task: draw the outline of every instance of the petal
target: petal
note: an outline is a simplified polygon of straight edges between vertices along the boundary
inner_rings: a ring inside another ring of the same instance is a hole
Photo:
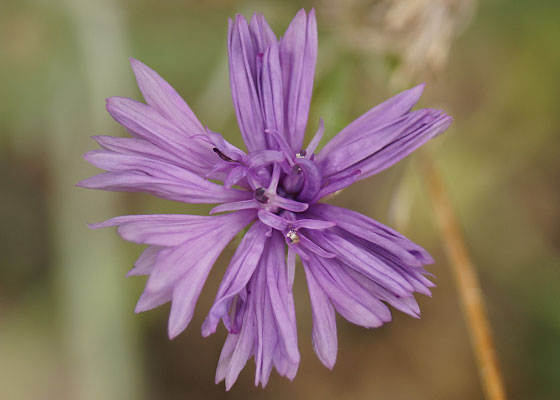
[[[330,176],[338,172],[343,171],[374,154],[397,139],[423,127],[427,122],[431,121],[430,114],[433,110],[417,110],[384,125],[370,127],[362,132],[355,134],[353,138],[342,143],[325,157],[319,158],[322,169],[325,176]]]
[[[283,102],[282,73],[280,65],[278,43],[273,43],[265,50],[262,62],[261,92],[260,95],[262,106],[264,119],[265,129],[273,129],[283,133]]]
[[[181,97],[171,86],[154,71],[139,61],[134,59],[130,59],[131,65],[136,77],[138,85],[146,102],[174,124],[178,128],[190,136],[198,134],[204,133],[204,128],[185,101]]]
[[[299,244],[298,246],[301,250],[306,249],[305,253],[307,254],[310,252],[315,254],[323,258],[332,258],[336,257],[336,254],[330,252],[325,250],[320,246],[315,243],[300,233],[299,236]]]
[[[107,109],[113,118],[133,134],[152,143],[158,147],[179,157],[187,157],[193,166],[193,170],[200,173],[199,169],[206,170],[210,170],[216,156],[212,152],[212,145],[203,141],[191,137],[184,133],[155,109],[149,106],[127,98],[117,97],[112,97],[107,99]]]
[[[153,244],[140,257],[135,268],[149,268],[150,275],[145,290],[137,304],[136,311],[140,312],[156,307],[173,299],[169,323],[169,334],[171,339],[186,328],[192,317],[195,305],[210,270],[212,266],[225,247],[240,230],[254,219],[256,215],[254,211],[241,211],[235,213],[214,217],[208,217],[181,215],[158,215],[117,217],[92,227],[96,228],[110,226],[119,226],[119,232],[125,239],[141,243]]]
[[[190,168],[192,164],[188,162],[183,158],[164,150],[161,148],[146,140],[137,138],[126,138],[106,136],[94,136],[93,139],[104,149],[118,153],[148,157],[155,160],[162,161],[186,168]]]
[[[424,89],[425,84],[421,84],[413,88],[407,90],[374,107],[347,126],[325,145],[317,156],[318,160],[322,160],[328,156],[332,151],[336,151],[337,148],[347,142],[351,141],[356,137],[373,128],[385,125],[390,122],[397,119],[410,111],[420,98]]]
[[[354,166],[362,171],[362,175],[359,178],[360,180],[376,174],[398,162],[430,140],[441,134],[447,130],[453,121],[452,117],[438,110],[434,110],[434,113],[441,113],[439,116],[431,115],[433,119],[420,128],[404,135],[368,158]]]
[[[133,215],[116,217],[100,223],[90,225],[90,228],[96,229],[114,226],[118,226],[118,233],[126,240],[137,243],[169,247],[180,245],[187,241],[197,237],[202,232],[208,232],[235,227],[238,222],[242,224],[246,221],[250,221],[256,214],[250,211],[245,211],[212,217],[208,216],[189,215],[179,214],[176,215],[170,214]]]
[[[273,228],[281,231],[287,228],[288,223],[285,219],[277,215],[265,210],[260,209],[258,213],[259,220],[264,224]]]
[[[208,213],[212,214],[241,210],[248,209],[259,209],[259,203],[254,199],[249,200],[245,200],[236,202],[225,203],[215,207]]]
[[[172,289],[171,287],[164,290],[154,292],[148,290],[144,290],[137,303],[135,308],[135,312],[138,313],[150,310],[166,303],[172,300]]]
[[[322,220],[336,220],[338,227],[380,246],[395,254],[404,262],[414,265],[424,265],[433,263],[433,259],[428,252],[396,231],[372,219],[357,212],[327,204],[315,204],[305,213],[314,216]]]
[[[285,244],[280,234],[274,234],[269,243],[268,250],[260,266],[266,271],[266,280],[267,290],[279,334],[283,344],[285,352],[289,359],[293,363],[298,363],[300,358],[297,346],[297,329],[295,323],[295,311],[293,305],[293,297],[287,279],[285,256]]]
[[[336,223],[330,221],[326,221],[314,219],[299,219],[292,224],[295,229],[303,228],[312,229],[321,229],[319,230],[330,228],[336,226]]]
[[[309,206],[308,204],[297,201],[287,198],[281,196],[275,195],[270,198],[270,205],[278,207],[288,211],[297,212],[302,212],[306,210]]]
[[[303,9],[298,12],[289,26],[280,42],[280,60],[282,68],[282,74],[284,93],[284,112],[286,137],[293,151],[296,152],[301,151],[308,117],[309,107],[311,101],[317,53],[317,29],[314,9],[307,16]]]
[[[258,51],[262,52],[270,45],[277,42],[276,36],[270,27],[263,15],[259,13],[257,13],[252,16],[249,27],[252,37],[256,44]]]
[[[322,171],[317,167],[316,163],[307,159],[301,159],[297,161],[297,165],[301,168],[301,173],[303,173],[304,178],[303,185],[297,199],[300,201],[307,202],[315,197],[315,196],[319,191],[321,187],[322,175]]]
[[[98,167],[110,171],[106,173],[81,181],[78,185],[83,187],[116,191],[143,191],[166,199],[192,203],[214,203],[244,200],[252,197],[252,193],[236,189],[229,189],[209,181],[194,173],[171,164],[140,156],[115,153],[103,150],[93,150],[84,155],[87,161]]]
[[[310,201],[311,204],[315,204],[320,200],[331,194],[335,193],[349,186],[358,180],[361,173],[361,170],[353,170],[346,175],[340,176],[336,178],[329,178],[323,182],[323,186]]]
[[[334,308],[330,302],[327,295],[314,276],[307,266],[304,270],[306,275],[309,294],[311,302],[313,321],[313,328],[312,333],[313,347],[319,359],[327,368],[332,369],[336,361],[337,347],[338,347],[337,340],[336,320]]]
[[[228,38],[228,46],[230,77],[230,84],[234,106],[242,136],[249,152],[256,150],[266,149],[266,139],[264,133],[264,123],[256,83],[256,61],[258,54],[250,34],[247,22],[242,16],[238,15],[233,23],[230,19]]]
[[[261,257],[267,238],[265,234],[268,228],[258,220],[247,232],[237,249],[228,267],[221,283],[214,303],[202,327],[202,333],[205,337],[215,332],[218,323],[221,318],[227,318],[228,310],[231,303],[235,295],[239,294],[247,285]]]
[[[322,247],[329,252],[333,253],[343,262],[352,268],[362,273],[399,296],[406,297],[413,291],[412,287],[403,276],[374,255],[351,242],[335,234],[332,234],[328,231],[323,231],[309,230],[308,235],[316,242],[321,243]]]
[[[323,136],[324,132],[324,122],[322,118],[321,117],[319,121],[319,125],[318,129],[310,142],[305,150],[308,157],[314,154],[316,149],[318,146]]]
[[[344,273],[346,268],[335,259],[312,258],[314,261],[310,269],[317,281],[323,288],[337,311],[346,319],[355,324],[369,328],[382,326],[380,325],[391,320],[391,315],[387,306],[381,302],[379,298],[371,294],[367,289],[362,286],[349,275]]]
[[[127,273],[127,277],[136,276],[149,275],[153,269],[154,263],[158,252],[161,250],[161,246],[148,246],[141,254],[135,263],[133,268]]]
[[[284,160],[284,156],[282,152],[274,150],[263,150],[250,153],[246,158],[246,165],[251,168],[257,169],[266,165],[278,162],[282,162]]]
[[[388,303],[397,309],[413,317],[418,318],[420,311],[418,305],[413,297],[397,297],[393,294],[362,274],[349,268],[342,268],[338,270],[342,274],[346,274],[354,280],[372,295]]]
[[[226,388],[229,391],[237,379],[241,371],[252,354],[254,345],[254,312],[246,312],[241,331],[237,334],[229,334],[219,359],[216,375],[216,383],[218,383],[225,378]]]
[[[344,166],[339,164],[328,170],[334,174],[329,176],[336,180],[341,174],[345,174],[348,169],[353,170],[358,169],[362,172],[358,179],[360,180],[378,173],[399,161],[428,141],[442,133],[451,125],[452,118],[439,110],[418,110],[425,113],[422,119],[411,124],[407,123],[405,129],[399,128],[397,137],[392,137],[391,142],[384,145],[385,146],[368,155],[369,151],[364,149],[358,153],[356,157],[352,157],[353,162],[362,157],[361,161],[354,163],[346,169],[340,169]],[[325,159],[320,165],[326,165],[327,161]],[[349,165],[345,161],[344,165]],[[335,174],[334,171],[340,171]]]
[[[238,232],[254,219],[254,212],[246,211],[242,211],[234,213],[215,217],[209,217],[205,224],[191,224],[185,228],[184,236],[186,239],[182,245],[161,250],[156,259],[156,263],[148,281],[147,288],[157,290],[175,283],[178,278],[190,268],[205,269],[210,268],[226,246]]]
[[[195,306],[211,268],[225,246],[220,247],[219,244],[205,248],[205,254],[195,260],[191,256],[184,260],[193,264],[184,274],[173,287],[172,304],[169,317],[168,326],[168,335],[171,340],[182,332],[188,325],[192,319],[194,312]]]

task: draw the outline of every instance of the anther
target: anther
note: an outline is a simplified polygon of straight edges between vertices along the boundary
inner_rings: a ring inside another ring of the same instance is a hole
[[[292,173],[295,174],[300,174],[302,170],[298,165],[294,165],[292,168]]]
[[[234,162],[236,161],[227,156],[218,149],[219,148],[214,147],[213,150],[221,159],[227,162]]]
[[[296,158],[300,158],[298,159],[304,158],[307,154],[306,150],[301,150],[300,152],[296,153]]]
[[[265,192],[266,192],[265,188],[261,188],[263,187],[256,189],[254,192],[254,198],[259,202],[263,204],[267,204],[270,200],[268,196],[266,196]]]
[[[300,238],[296,230],[292,228],[286,233],[286,237],[288,240],[290,244],[295,244],[299,242],[300,240]]]

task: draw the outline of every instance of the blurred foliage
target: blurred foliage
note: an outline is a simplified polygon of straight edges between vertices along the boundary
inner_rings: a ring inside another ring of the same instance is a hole
[[[95,398],[94,392],[106,399],[260,398],[389,399],[471,399],[483,396],[450,273],[432,222],[433,215],[415,157],[357,185],[332,200],[386,222],[397,192],[409,197],[395,212],[405,216],[402,232],[428,249],[438,261],[430,270],[439,278],[432,298],[420,298],[423,316],[420,321],[396,314],[392,323],[371,332],[339,320],[339,359],[332,373],[321,366],[311,350],[309,304],[303,275],[298,272],[295,290],[302,357],[301,368],[293,384],[273,374],[266,392],[252,387],[253,366],[246,368],[230,395],[212,381],[225,332],[203,340],[198,329],[210,305],[232,250],[226,251],[213,270],[190,328],[172,343],[166,337],[168,307],[132,316],[134,303],[142,289],[142,279],[123,279],[141,249],[118,239],[113,231],[90,232],[84,224],[123,213],[206,213],[210,207],[170,203],[139,194],[92,193],[72,187],[80,179],[96,173],[79,156],[95,145],[87,137],[104,133],[122,135],[126,133],[104,113],[104,97],[117,95],[141,98],[127,65],[129,56],[138,58],[162,74],[189,102],[203,123],[240,145],[229,93],[226,49],[227,17],[261,10],[279,35],[299,7],[317,7],[320,51],[308,132],[316,131],[319,116],[325,119],[326,135],[331,136],[357,116],[395,92],[388,82],[400,59],[395,54],[367,53],[348,47],[339,27],[321,9],[322,2],[132,0],[92,2],[29,0],[0,2],[0,147],[0,386],[3,399],[58,399]],[[449,132],[429,145],[446,177],[482,282],[508,391],[512,399],[560,399],[560,207],[560,112],[560,26],[558,1],[496,0],[481,2],[471,25],[452,45],[447,68],[436,76],[427,75],[428,88],[420,104],[441,107],[454,116],[455,122]],[[95,36],[101,31],[116,42]]]

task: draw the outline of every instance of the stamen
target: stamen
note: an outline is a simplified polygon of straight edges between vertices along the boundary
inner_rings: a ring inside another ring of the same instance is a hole
[[[296,165],[295,164],[292,168],[292,173],[298,175],[296,174],[300,174],[302,170],[300,166]]]
[[[274,137],[278,144],[281,150],[284,154],[287,162],[291,167],[294,163],[293,158],[293,151],[283,135],[275,129],[265,129],[265,133],[269,133]]]
[[[300,240],[300,238],[296,230],[292,228],[286,233],[286,237],[288,240],[290,244],[295,244],[299,242]]]
[[[301,159],[301,158],[305,158],[306,154],[307,156],[307,151],[305,150],[301,150],[300,152],[296,153],[296,158]]]
[[[236,161],[227,156],[218,149],[219,148],[214,147],[213,150],[221,159],[227,162],[234,162]]]
[[[254,196],[257,201],[263,204],[265,204],[269,203],[270,199],[265,193],[266,192],[265,188],[261,188],[263,187],[259,188],[254,191]]]
[[[275,163],[273,167],[273,171],[271,180],[268,189],[271,192],[277,192],[278,186],[281,170],[281,168],[278,163]]]

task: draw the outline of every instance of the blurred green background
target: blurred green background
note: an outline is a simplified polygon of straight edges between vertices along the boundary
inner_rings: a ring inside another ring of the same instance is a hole
[[[89,136],[100,134],[126,135],[104,110],[104,98],[115,95],[140,99],[127,58],[136,57],[159,72],[187,99],[202,122],[238,145],[240,141],[229,94],[226,48],[227,17],[261,11],[280,35],[299,8],[317,8],[320,50],[309,129],[314,132],[319,116],[325,119],[328,137],[360,114],[405,86],[425,80],[428,85],[420,105],[443,108],[456,118],[449,132],[428,145],[445,177],[481,280],[510,399],[560,399],[560,3],[556,1],[496,0],[463,2],[450,0],[414,1],[400,0],[396,11],[383,1],[317,1],[71,0],[0,0],[0,399],[197,399],[201,398],[336,399],[479,399],[483,396],[458,299],[417,156],[345,191],[332,202],[360,211],[394,227],[429,250],[438,261],[428,269],[438,277],[432,298],[421,297],[422,319],[417,320],[395,313],[393,322],[377,330],[366,330],[339,320],[339,357],[333,372],[323,367],[311,351],[311,316],[303,273],[297,271],[295,292],[302,362],[294,383],[273,374],[266,390],[254,388],[252,359],[229,394],[212,382],[225,331],[203,340],[198,329],[210,306],[232,250],[230,246],[214,268],[190,327],[173,342],[166,339],[168,305],[136,316],[132,310],[143,287],[143,278],[124,278],[142,248],[120,240],[113,230],[89,231],[86,224],[122,214],[147,213],[206,213],[210,207],[169,203],[141,194],[96,192],[74,187],[75,183],[98,172],[80,157],[95,146]]]

